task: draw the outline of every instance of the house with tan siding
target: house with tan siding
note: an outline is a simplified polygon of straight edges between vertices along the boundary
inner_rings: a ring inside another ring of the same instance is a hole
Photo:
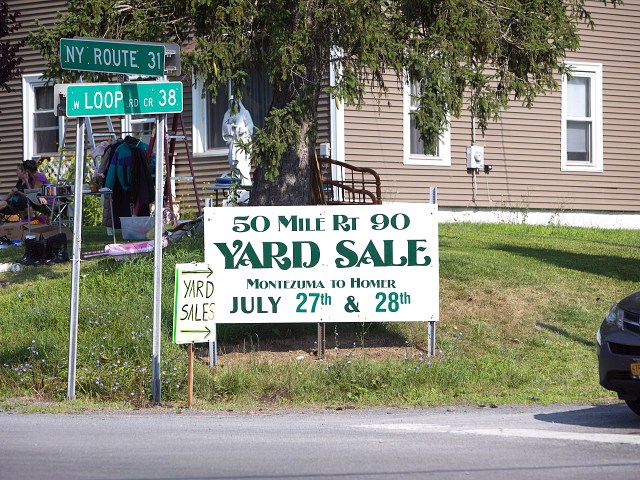
[[[444,221],[459,220],[597,226],[612,228],[640,228],[640,192],[637,187],[640,118],[640,0],[629,0],[619,8],[606,7],[600,2],[586,2],[596,24],[596,30],[581,29],[581,50],[569,54],[566,61],[574,67],[573,77],[561,79],[562,90],[538,97],[532,109],[528,109],[514,103],[498,123],[491,124],[483,137],[476,129],[476,143],[484,147],[484,162],[493,168],[487,175],[482,169],[477,175],[467,170],[466,149],[472,142],[472,122],[468,115],[451,119],[451,126],[440,146],[438,156],[425,156],[412,139],[409,113],[411,106],[410,92],[402,84],[386,100],[381,112],[373,97],[367,107],[359,111],[347,107],[338,117],[337,126],[342,142],[337,146],[338,160],[375,169],[381,176],[384,202],[428,202],[430,187],[437,187],[440,218]]]
[[[375,169],[381,176],[383,202],[429,202],[429,187],[437,187],[441,221],[480,221],[598,226],[610,228],[640,228],[640,195],[637,190],[638,136],[640,121],[640,0],[628,0],[619,8],[605,7],[599,2],[588,1],[597,29],[582,29],[582,48],[565,59],[574,68],[572,77],[560,79],[562,90],[539,96],[531,110],[514,103],[499,122],[490,124],[484,136],[475,129],[476,144],[484,148],[484,164],[492,166],[488,173],[467,169],[467,147],[472,144],[472,120],[467,114],[454,118],[435,155],[425,155],[411,123],[410,111],[414,107],[410,87],[400,81],[380,106],[372,95],[362,110],[338,105],[327,97],[321,101],[318,142],[329,144],[332,159]],[[58,150],[64,134],[64,119],[53,115],[52,87],[41,78],[45,63],[38,53],[27,47],[22,50],[24,73],[11,83],[13,93],[0,93],[0,193],[13,186],[16,162]],[[193,157],[196,179],[201,198],[209,195],[204,187],[228,169],[226,147],[220,135],[222,117],[227,105],[222,90],[216,103],[187,74],[184,79],[184,120]],[[36,18],[45,25],[53,25],[57,12],[65,9],[65,1],[9,0],[10,9],[20,11],[23,27],[16,38],[26,35]],[[252,96],[245,104],[259,126],[269,92],[257,71]],[[176,195],[183,210],[195,209],[192,183],[176,182]],[[143,133],[150,129],[144,118],[116,118],[117,129]],[[189,167],[183,146],[177,148],[174,177],[189,177]]]

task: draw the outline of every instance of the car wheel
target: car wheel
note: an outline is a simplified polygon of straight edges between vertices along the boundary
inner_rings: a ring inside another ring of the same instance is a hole
[[[640,415],[640,400],[625,400],[625,401],[627,405],[632,411],[638,415]]]

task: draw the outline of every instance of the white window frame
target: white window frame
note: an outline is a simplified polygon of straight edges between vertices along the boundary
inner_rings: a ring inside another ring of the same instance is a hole
[[[26,74],[22,76],[22,93],[23,115],[23,160],[31,159],[37,155],[34,150],[34,126],[33,115],[35,107],[35,88],[46,85],[50,83],[42,79],[42,74]],[[60,147],[63,143],[63,118],[58,116],[58,144]],[[53,153],[51,152],[40,152],[43,153]]]
[[[451,166],[451,141],[450,126],[444,131],[440,138],[438,151],[438,155],[411,154],[411,129],[410,114],[412,110],[411,103],[411,90],[409,82],[405,81],[403,84],[403,159],[404,164],[409,165],[438,166]]]
[[[590,162],[567,160],[567,122],[573,120],[585,120],[582,118],[573,118],[568,116],[568,91],[567,74],[562,77],[562,104],[561,127],[561,171],[576,172],[604,172],[603,139],[603,64],[576,62],[566,62],[571,69],[571,77],[587,77],[591,79],[590,99],[591,114],[589,118],[592,123],[591,147],[592,157]]]
[[[209,148],[207,144],[208,119],[207,110],[208,106],[206,101],[207,97],[206,92],[203,88],[204,81],[201,77],[192,88],[192,127],[193,149],[194,157],[201,156],[225,156],[228,152],[228,148]]]

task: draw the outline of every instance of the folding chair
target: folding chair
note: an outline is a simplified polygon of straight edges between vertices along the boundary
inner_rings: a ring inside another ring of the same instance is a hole
[[[21,218],[27,215],[26,210],[20,210],[8,204],[6,207],[0,210],[0,224],[7,223],[11,216],[17,216]]]

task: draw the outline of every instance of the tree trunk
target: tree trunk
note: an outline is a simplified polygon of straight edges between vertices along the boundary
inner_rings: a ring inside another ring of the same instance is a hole
[[[316,42],[314,46],[315,52],[305,60],[305,69],[304,82],[302,76],[293,76],[275,87],[272,106],[282,108],[297,98],[301,93],[305,91],[307,106],[299,125],[299,143],[297,147],[291,147],[282,155],[278,177],[272,182],[265,179],[265,168],[262,164],[257,167],[254,177],[255,179],[250,204],[260,206],[284,205],[284,206],[307,205],[312,204],[312,165],[310,156],[315,150],[315,142],[317,123],[317,111],[322,82],[329,64],[327,51],[324,42]],[[291,29],[293,33],[298,26],[304,24],[306,28],[313,29],[314,8],[299,11],[295,2],[291,1],[291,11],[296,12],[291,18]]]
[[[311,205],[311,171],[309,159],[309,141],[306,132],[301,132],[301,141],[297,150],[291,149],[284,154],[281,160],[278,178],[272,183],[264,179],[264,166],[258,166],[256,170],[254,186],[252,191],[250,204],[260,206],[285,205]],[[308,130],[308,126],[303,129]]]

